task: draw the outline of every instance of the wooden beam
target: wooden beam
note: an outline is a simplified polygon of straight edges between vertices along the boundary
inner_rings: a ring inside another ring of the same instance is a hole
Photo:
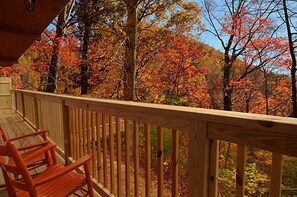
[[[4,34],[6,35],[22,37],[26,37],[31,38],[36,40],[40,40],[41,38],[41,36],[39,32],[35,32],[29,31],[27,31],[31,29],[21,30],[23,29],[14,29],[10,27],[4,26],[0,24],[0,35]]]
[[[18,63],[18,57],[17,59],[13,58],[9,58],[3,57],[0,56],[0,66],[4,67],[8,67],[14,64]]]
[[[286,129],[277,132],[272,130],[271,131],[263,130],[251,129],[247,127],[234,126],[223,124],[209,123],[209,130],[208,135],[210,138],[214,138],[234,143],[243,145],[257,148],[273,152],[277,152],[291,156],[297,156],[297,145],[296,143],[297,139],[297,135],[296,130],[290,130]]]

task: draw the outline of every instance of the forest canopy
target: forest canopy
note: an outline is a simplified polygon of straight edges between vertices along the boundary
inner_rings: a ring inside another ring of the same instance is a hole
[[[43,91],[78,95],[83,94],[89,94],[99,98],[109,98],[178,105],[258,113],[285,116],[295,116],[296,89],[295,74],[294,40],[295,30],[294,24],[295,14],[281,1],[202,1],[198,2],[178,0],[166,1],[150,0],[128,1],[72,0],[53,22],[44,32],[40,41],[36,41],[13,68],[1,68],[1,75],[6,76],[11,75],[15,76],[15,87]],[[209,34],[216,46],[221,46],[221,50],[217,50],[199,41],[200,35]],[[288,1],[289,7],[294,6],[293,2]],[[293,54],[290,50],[293,45]]]

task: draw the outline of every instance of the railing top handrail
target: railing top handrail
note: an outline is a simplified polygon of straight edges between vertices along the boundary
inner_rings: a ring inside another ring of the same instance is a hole
[[[230,124],[230,120],[232,120],[231,123],[235,125],[237,120],[246,121],[257,121],[265,127],[273,127],[272,123],[290,125],[297,129],[297,120],[294,118],[275,116],[258,114],[238,112],[234,112],[219,110],[209,109],[178,106],[159,104],[145,103],[129,101],[125,101],[108,99],[100,99],[87,97],[48,93],[28,90],[13,89],[12,91],[17,91],[25,93],[43,96],[52,97],[63,100],[76,102],[80,102],[86,104],[92,104],[108,106],[108,107],[115,106],[118,108],[129,108],[144,112],[148,110],[152,113],[158,113],[159,115],[168,115],[173,116],[184,119],[186,118],[196,120],[194,119],[213,122]],[[164,112],[160,114],[160,110]]]
[[[280,117],[256,114],[224,111],[218,110],[197,108],[156,104],[144,103],[129,101],[110,100],[68,95],[56,94],[24,90],[13,90],[11,91],[21,92],[24,96],[29,95],[42,100],[47,100],[58,103],[64,104],[67,106],[91,111],[139,122],[172,129],[176,129],[182,131],[195,132],[199,132],[197,126],[206,122],[207,132],[208,137],[262,149],[268,151],[280,153],[293,156],[297,156],[297,121],[293,118]]]

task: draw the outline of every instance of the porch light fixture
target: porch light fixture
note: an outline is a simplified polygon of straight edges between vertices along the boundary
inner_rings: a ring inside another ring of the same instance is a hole
[[[33,12],[35,7],[36,0],[24,0],[25,7],[28,12]]]

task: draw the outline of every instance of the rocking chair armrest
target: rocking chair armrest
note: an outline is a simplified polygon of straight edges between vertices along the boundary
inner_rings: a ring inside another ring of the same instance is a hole
[[[54,151],[56,147],[56,145],[54,144],[48,144],[48,145],[38,149],[35,150],[37,151],[33,151],[29,154],[23,158],[24,163],[25,162],[28,161],[33,158],[38,157],[40,155],[45,153],[49,151]]]
[[[31,133],[23,135],[13,138],[12,138],[7,141],[12,141],[19,140],[21,139],[30,137],[39,135],[43,137],[41,138],[44,138],[46,134],[47,130],[41,130]]]
[[[85,168],[87,166],[87,162],[91,160],[91,156],[89,155],[85,155],[79,159],[75,162],[65,167],[59,171],[55,174],[51,176],[49,176],[43,179],[36,182],[35,181],[35,186],[39,186],[55,179],[67,174],[72,171],[84,165]]]
[[[30,144],[30,145],[18,148],[18,151],[22,151],[31,149],[39,147],[43,147],[49,144],[51,142],[48,140],[47,140],[33,144]]]

